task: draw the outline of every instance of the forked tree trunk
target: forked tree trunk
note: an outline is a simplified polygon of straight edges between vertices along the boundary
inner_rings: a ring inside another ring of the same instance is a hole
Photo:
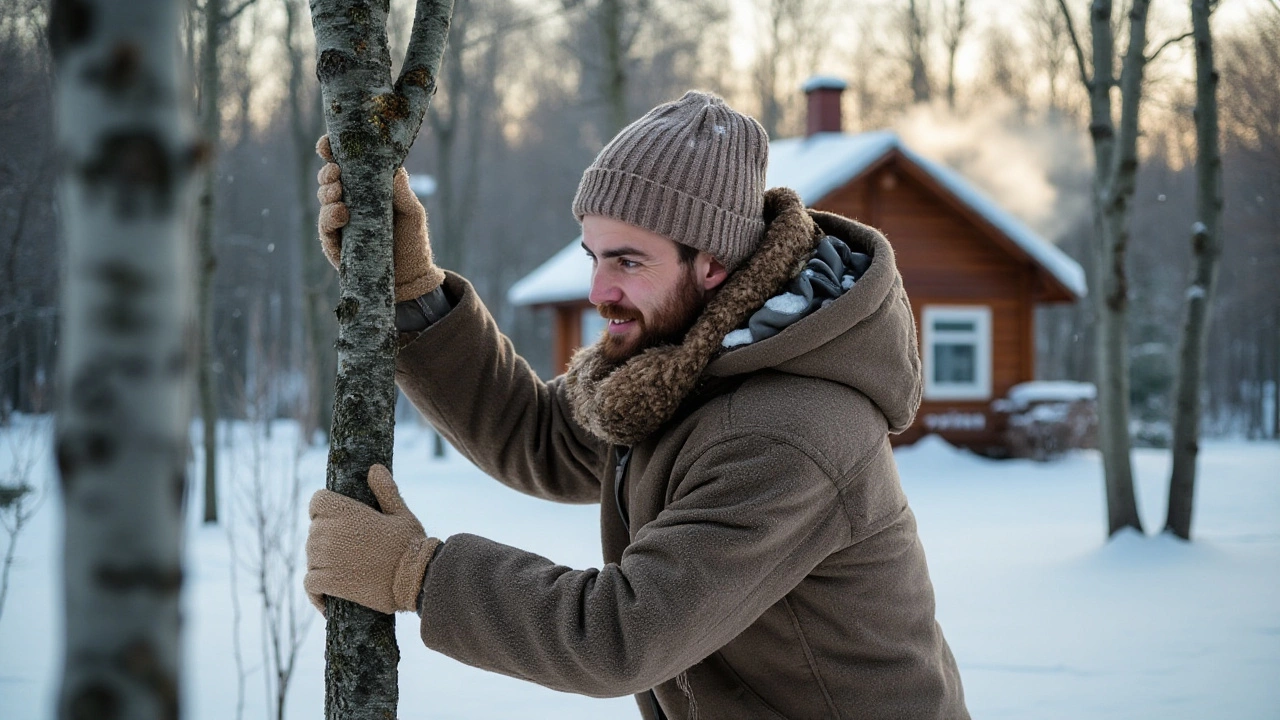
[[[1201,401],[1209,317],[1216,286],[1221,248],[1222,171],[1219,144],[1217,94],[1218,75],[1214,63],[1210,18],[1212,3],[1208,0],[1191,0],[1191,11],[1196,60],[1197,216],[1191,239],[1193,262],[1192,280],[1186,295],[1186,309],[1179,350],[1179,367],[1176,381],[1172,449],[1172,466],[1168,511],[1165,530],[1182,539],[1190,539],[1200,429]]]
[[[1098,394],[1099,443],[1104,469],[1109,537],[1128,526],[1142,532],[1133,480],[1129,431],[1129,369],[1127,328],[1128,288],[1126,264],[1129,229],[1138,162],[1137,145],[1139,114],[1145,65],[1146,21],[1150,0],[1133,0],[1129,13],[1129,42],[1118,81],[1121,103],[1118,127],[1113,120],[1111,90],[1118,84],[1114,72],[1114,43],[1111,0],[1094,0],[1089,13],[1094,57],[1091,77],[1065,0],[1058,0],[1075,48],[1082,81],[1090,94],[1090,132],[1096,157],[1093,187],[1095,287],[1092,293],[1098,328],[1095,354]]]
[[[391,466],[395,408],[394,361],[397,346],[394,315],[391,187],[394,171],[402,163],[418,131],[435,86],[452,10],[452,0],[419,0],[401,75],[392,85],[387,31],[388,3],[356,0],[312,0],[311,7],[318,54],[317,71],[323,95],[325,118],[335,160],[339,163],[350,222],[344,229],[339,274],[340,281],[338,355],[335,404],[326,487],[377,507],[366,481],[368,470],[374,463]],[[345,601],[327,599],[326,678],[326,719],[383,720],[396,717],[398,648],[394,637],[394,618]]]
[[[179,0],[54,0],[48,33],[60,80],[57,92],[58,142],[63,158],[61,223],[66,252],[56,449],[64,505],[65,665],[58,704],[59,718],[175,719],[179,713],[179,592],[182,582],[182,514],[190,398],[190,322],[192,277],[189,224],[193,166],[201,156],[182,128],[191,126],[180,87]]]

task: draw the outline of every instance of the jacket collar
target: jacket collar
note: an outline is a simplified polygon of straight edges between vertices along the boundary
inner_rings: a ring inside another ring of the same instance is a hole
[[[780,187],[765,193],[764,212],[767,225],[764,239],[755,253],[727,280],[694,323],[681,344],[652,347],[616,366],[602,359],[598,343],[581,349],[572,357],[565,381],[574,419],[595,436],[613,444],[632,445],[649,436],[673,416],[683,400],[693,391],[709,362],[724,350],[720,344],[726,334],[739,326],[799,272],[824,233],[817,226],[794,191]]]

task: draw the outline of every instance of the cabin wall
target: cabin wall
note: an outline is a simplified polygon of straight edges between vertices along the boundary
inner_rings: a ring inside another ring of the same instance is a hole
[[[893,439],[896,444],[910,443],[931,431],[954,443],[998,455],[1003,448],[1004,417],[991,411],[991,401],[1005,396],[1012,386],[1035,378],[1034,357],[1033,294],[1037,280],[1033,267],[1014,258],[971,218],[939,199],[937,192],[890,161],[829,195],[815,207],[849,216],[880,229],[891,242],[916,321],[918,339],[924,352],[922,315],[927,306],[986,306],[991,312],[991,397],[980,400],[949,400],[925,398],[912,428]]]

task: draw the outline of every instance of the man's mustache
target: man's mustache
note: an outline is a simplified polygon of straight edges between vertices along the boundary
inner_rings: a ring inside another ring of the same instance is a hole
[[[602,303],[596,307],[598,314],[606,320],[618,321],[641,320],[643,315],[637,310],[620,306],[614,303]]]

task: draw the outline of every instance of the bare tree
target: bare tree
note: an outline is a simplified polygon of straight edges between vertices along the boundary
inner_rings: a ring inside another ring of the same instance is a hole
[[[38,0],[12,0],[0,4],[0,67],[4,67],[4,80],[0,84],[0,350],[0,427],[7,424],[13,411],[41,412],[49,409],[37,406],[48,393],[49,379],[53,376],[53,348],[56,324],[57,276],[51,277],[47,269],[57,263],[57,244],[48,240],[56,232],[54,206],[51,67],[43,34],[47,4]]]
[[[173,718],[179,716],[180,590],[182,583],[182,516],[190,393],[189,333],[191,272],[188,223],[192,174],[204,153],[186,137],[178,42],[181,6],[173,0],[139,0],[127,4],[102,0],[57,0],[52,7],[48,34],[59,77],[57,141],[64,160],[62,225],[67,271],[63,297],[64,322],[59,350],[61,383],[55,446],[64,505],[65,665],[58,707],[59,717]]]
[[[203,428],[204,470],[203,518],[206,523],[218,522],[216,461],[217,455],[216,433],[218,416],[216,380],[214,369],[213,304],[213,285],[217,264],[213,243],[215,208],[216,162],[209,162],[202,169],[196,221],[196,239],[199,255],[197,301],[197,314],[200,336],[200,354],[197,373],[197,379]],[[224,33],[232,21],[256,0],[243,0],[231,7],[224,6],[223,0],[204,0],[203,16],[204,34],[199,73],[200,129],[211,154],[216,157],[221,137],[220,77],[218,56]]]
[[[759,45],[752,75],[761,110],[759,120],[772,139],[796,129],[792,121],[796,113],[792,112],[801,96],[798,90],[806,75],[812,73],[829,32],[829,2],[825,0],[757,0],[757,13],[763,26],[760,36],[765,40]]]
[[[299,653],[314,614],[301,591],[300,572],[304,569],[298,519],[303,507],[299,461],[305,447],[303,423],[293,425],[299,435],[273,444],[271,427],[275,413],[271,399],[273,386],[284,372],[282,343],[277,329],[269,326],[260,296],[249,314],[248,344],[254,361],[251,375],[238,383],[238,395],[247,415],[239,439],[248,442],[248,467],[240,465],[227,492],[234,500],[226,525],[232,563],[232,596],[238,613],[237,570],[246,570],[258,599],[260,616],[259,634],[267,715],[274,720],[283,720]],[[245,673],[241,653],[236,637],[237,666],[242,687]]]
[[[415,138],[435,89],[452,11],[452,0],[419,0],[401,73],[393,85],[387,33],[387,6],[351,0],[314,0],[311,6],[326,124],[334,156],[342,169],[345,198],[351,218],[344,230],[339,272],[340,281],[338,357],[334,412],[326,487],[376,507],[376,502],[365,481],[372,464],[391,465],[396,390],[394,384],[395,333],[392,252],[392,179]],[[398,696],[396,667],[399,653],[394,639],[394,618],[345,601],[327,598],[326,718],[380,719],[395,716]]]
[[[944,5],[943,14],[943,37],[947,53],[947,75],[946,98],[948,106],[954,112],[956,105],[956,61],[959,48],[967,31],[970,27],[971,19],[967,11],[966,0],[954,0]]]
[[[928,103],[932,98],[932,84],[929,71],[929,44],[932,28],[929,0],[908,0],[901,18],[903,36],[906,42],[906,57],[910,72],[910,84],[913,101],[917,103]]]
[[[0,479],[0,526],[4,529],[7,540],[3,559],[0,563],[0,616],[2,616],[9,586],[10,573],[15,557],[19,537],[39,508],[45,497],[43,483],[33,484],[33,470],[37,459],[46,451],[42,436],[48,431],[41,418],[31,418],[20,423],[14,423],[5,431],[0,433],[9,446],[10,465]]]
[[[1221,255],[1222,163],[1220,150],[1217,95],[1218,73],[1215,66],[1210,17],[1216,3],[1212,0],[1190,0],[1195,45],[1196,67],[1197,220],[1192,231],[1193,274],[1186,295],[1185,314],[1180,343],[1173,418],[1172,463],[1168,511],[1165,530],[1184,540],[1190,539],[1201,415],[1201,389],[1203,385],[1205,346],[1208,335],[1210,312],[1217,284],[1219,259]]]
[[[1065,21],[1054,0],[1031,0],[1025,14],[1031,37],[1031,52],[1039,69],[1043,72],[1046,85],[1046,103],[1049,114],[1054,115],[1065,109],[1064,92],[1060,85],[1070,49],[1070,41]]]
[[[1090,95],[1090,132],[1094,148],[1094,260],[1096,264],[1093,296],[1098,328],[1096,348],[1096,377],[1098,386],[1099,444],[1103,459],[1108,513],[1108,537],[1126,527],[1142,530],[1134,488],[1129,438],[1129,355],[1127,323],[1129,293],[1126,263],[1129,239],[1130,212],[1138,164],[1137,143],[1146,54],[1146,21],[1150,0],[1133,0],[1128,15],[1129,40],[1118,79],[1115,74],[1113,11],[1111,0],[1093,0],[1089,13],[1092,41],[1092,75],[1065,0],[1058,0],[1079,64],[1080,78]],[[1121,104],[1118,126],[1113,118],[1112,89],[1119,86]]]
[[[298,235],[300,283],[305,346],[305,369],[307,380],[307,397],[304,424],[307,437],[318,429],[328,432],[332,421],[333,393],[336,359],[333,345],[336,335],[331,311],[336,304],[336,283],[331,269],[321,253],[315,251],[317,241],[314,222],[318,212],[315,196],[315,176],[319,166],[313,149],[315,140],[323,131],[318,89],[309,82],[302,40],[302,16],[305,6],[301,0],[282,0],[286,17],[284,40],[289,66],[287,87],[290,136],[294,162],[292,184],[294,195],[292,214]]]
[[[986,86],[1013,101],[1021,113],[1025,113],[1029,108],[1028,75],[1026,64],[1026,57],[1014,37],[1006,28],[997,25],[988,28],[985,34],[985,54],[982,80]]]

